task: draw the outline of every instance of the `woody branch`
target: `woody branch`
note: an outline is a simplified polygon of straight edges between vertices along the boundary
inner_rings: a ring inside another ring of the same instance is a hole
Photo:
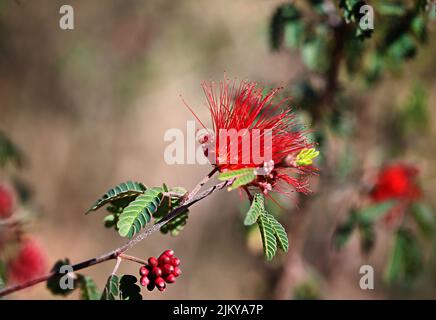
[[[202,186],[204,186],[217,170],[213,169],[203,180],[201,180],[187,196],[181,205],[170,212],[167,215],[162,221],[149,227],[144,230],[131,240],[124,245],[99,256],[88,260],[83,261],[72,266],[73,271],[78,271],[110,260],[117,259],[117,265],[122,260],[129,260],[137,262],[140,262],[140,259],[126,255],[124,253],[138,244],[160,229],[160,228],[168,223],[194,204],[200,201],[214,193],[224,188],[232,183],[233,179],[222,182],[215,185],[198,194]],[[44,275],[23,283],[4,288],[5,289],[0,290],[0,297],[13,293],[46,281],[59,274],[59,270],[54,270]]]

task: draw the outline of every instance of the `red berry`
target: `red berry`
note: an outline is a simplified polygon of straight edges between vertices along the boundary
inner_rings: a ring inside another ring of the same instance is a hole
[[[166,276],[165,281],[168,283],[174,283],[176,280],[176,276],[174,274],[170,274]]]
[[[147,286],[147,288],[149,291],[153,291],[153,290],[155,287],[155,283],[154,282],[150,282]]]
[[[141,276],[147,276],[149,273],[149,269],[145,266],[143,266],[141,267],[139,272]]]
[[[161,277],[157,277],[159,278],[156,278],[155,282],[154,282],[156,286],[157,287],[159,288],[167,286],[165,284],[165,283],[164,279]]]
[[[160,277],[162,274],[162,269],[158,267],[154,267],[151,272],[152,272],[153,276],[158,277]]]
[[[161,269],[162,269],[162,273],[165,275],[171,274],[174,270],[174,266],[170,264],[167,264],[163,265]]]
[[[181,274],[182,273],[180,268],[179,267],[175,267],[173,272],[172,274],[176,277],[180,276]]]
[[[166,285],[162,286],[164,287],[158,287],[158,290],[162,292],[164,292],[166,288]]]
[[[174,251],[169,249],[165,251],[164,250],[163,254],[166,255],[171,258],[172,257],[174,256]]]
[[[171,264],[175,267],[176,267],[180,265],[180,259],[176,257],[173,257],[171,260]]]
[[[154,257],[150,257],[148,260],[149,265],[150,267],[154,267],[158,266],[158,260]]]
[[[150,282],[149,278],[147,276],[143,276],[142,278],[141,276],[140,282],[142,286],[148,286]]]
[[[167,264],[171,262],[171,258],[164,254],[162,254],[159,258],[158,260],[159,264],[159,265],[163,265]]]

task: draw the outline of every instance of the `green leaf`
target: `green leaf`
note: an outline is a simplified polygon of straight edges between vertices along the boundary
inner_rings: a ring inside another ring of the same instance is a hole
[[[353,210],[349,215],[348,219],[343,223],[338,226],[335,231],[333,237],[333,245],[336,249],[340,249],[346,245],[350,238],[357,224],[356,214]]]
[[[321,294],[320,281],[317,279],[313,277],[297,285],[294,290],[293,295],[293,299],[298,300],[317,300],[321,299]]]
[[[267,215],[263,214],[259,216],[257,221],[261,235],[263,247],[264,255],[269,262],[275,256],[277,249],[277,242],[274,230]]]
[[[69,288],[64,289],[60,287],[60,284],[62,280],[61,278],[67,275],[66,274],[60,274],[60,273],[55,275],[47,280],[46,285],[47,289],[53,294],[56,295],[61,295],[65,296],[71,294],[77,286],[77,279],[74,279],[73,289],[67,289]],[[54,265],[51,271],[59,271],[63,265],[71,265],[69,259],[67,258],[64,260],[58,260]]]
[[[137,182],[127,181],[129,182],[119,184],[113,188],[109,189],[101,198],[96,201],[86,213],[87,214],[98,209],[108,203],[123,199],[124,200],[128,200],[132,201],[134,199],[139,195],[144,193],[147,189],[146,186],[141,183]]]
[[[106,228],[110,228],[116,226],[116,225],[118,221],[118,216],[114,214],[110,214],[106,216],[103,221]]]
[[[361,251],[367,254],[368,253],[374,248],[375,242],[376,237],[374,227],[374,223],[372,222],[367,222],[363,223],[359,223],[360,241]]]
[[[160,186],[146,190],[143,194],[139,196],[125,208],[119,217],[119,220],[117,224],[119,234],[123,237],[127,237],[131,238],[134,234],[138,233],[151,219],[152,215],[158,208],[163,198],[163,190]]]
[[[88,276],[83,276],[81,275],[78,280],[80,288],[80,296],[81,300],[99,300],[101,296],[101,294],[98,289],[98,288],[92,278]]]
[[[381,76],[384,67],[383,62],[383,58],[380,54],[372,52],[368,54],[366,62],[365,79],[368,85],[370,85],[377,81]]]
[[[235,179],[232,184],[233,185],[229,186],[228,191],[231,191],[237,188],[250,183],[256,178],[255,169],[253,168],[245,168],[241,169],[223,172],[218,175],[218,179],[222,181],[226,181],[231,179]]]
[[[257,222],[258,218],[264,211],[265,210],[264,205],[264,197],[262,194],[258,193],[259,194],[255,194],[253,200],[244,220],[244,225],[248,226],[253,224]]]
[[[404,33],[399,38],[388,47],[387,54],[391,58],[396,62],[402,62],[402,61],[412,57],[416,54],[417,49],[413,37],[409,34]]]
[[[290,22],[297,21],[301,18],[301,14],[299,10],[292,4],[284,4],[276,9],[271,19],[270,28],[270,45],[273,50],[278,50],[282,45],[285,25]]]
[[[328,61],[327,56],[329,53],[327,49],[326,35],[320,35],[313,38],[307,40],[303,45],[301,53],[302,55],[302,59],[304,63],[308,69],[314,71],[323,72],[327,69],[328,65]]]
[[[284,30],[284,35],[285,45],[291,47],[296,48],[300,46],[303,41],[304,30],[304,26],[302,22],[300,21],[295,21],[286,24]]]
[[[272,227],[278,246],[282,251],[287,252],[289,247],[289,243],[287,234],[284,227],[277,221],[273,215],[269,214],[267,214],[270,224]]]
[[[391,201],[386,201],[384,202],[371,205],[360,210],[357,214],[358,220],[363,223],[368,222],[373,222],[380,218],[389,212],[390,209],[394,206],[395,202],[390,200]]]
[[[173,236],[177,236],[187,223],[188,217],[188,210],[186,210],[178,215],[178,216],[174,218],[160,228],[160,230],[163,234],[167,234],[168,233]]]
[[[378,3],[376,7],[376,12],[377,12],[383,15],[396,16],[401,16],[405,14],[406,10],[406,8],[401,4],[397,3],[393,3],[381,2],[383,3]]]
[[[430,116],[428,108],[428,95],[425,89],[421,84],[417,83],[412,87],[408,96],[400,111],[399,120],[399,124],[401,131],[403,131],[405,135],[412,135],[410,134],[420,135],[427,132],[425,131],[429,129],[430,120]]]
[[[119,295],[119,279],[117,275],[111,274],[108,279],[105,287],[102,294],[101,299],[102,300],[117,300],[117,299]]]
[[[252,174],[249,174],[237,177],[232,184],[228,187],[228,191],[231,191],[236,189],[239,187],[246,185],[250,183],[254,180],[256,179],[256,175],[254,173],[250,173]]]
[[[7,136],[4,132],[0,131],[0,168],[6,166],[6,164],[11,163],[15,165],[19,168],[22,167],[26,160],[23,153]]]
[[[168,213],[179,206],[187,193],[186,189],[182,187],[174,187],[170,189],[164,194],[164,197],[157,211],[153,214],[153,218],[157,219],[158,221],[165,217]]]
[[[157,211],[153,214],[153,218],[155,218],[157,223],[167,216],[167,214],[179,206],[182,202],[187,193],[186,189],[182,187],[173,187],[168,190],[163,199]],[[188,216],[189,210],[185,209],[184,211],[179,213],[177,217],[174,218],[160,228],[161,233],[165,234],[169,233],[173,236],[177,236],[187,223]]]
[[[6,285],[6,267],[4,262],[2,261],[0,261],[0,289],[4,288]]]
[[[420,41],[422,42],[426,41],[428,32],[427,30],[427,26],[425,20],[422,16],[416,16],[413,20],[411,26],[411,28],[413,32]]]
[[[115,275],[111,275],[108,279],[105,288],[101,297],[101,300],[142,300],[142,297],[140,293],[141,289],[136,283],[137,281],[136,277],[129,275],[123,275],[119,277]]]
[[[411,283],[422,270],[422,255],[420,247],[415,237],[412,232],[401,227],[396,233],[394,245],[393,249],[392,249],[389,261],[385,274],[385,279],[390,283],[402,283],[408,285]]]
[[[123,300],[142,300],[142,297],[140,293],[141,291],[140,287],[136,284],[137,280],[136,276],[130,275],[123,275],[119,280],[119,285],[120,299]]]
[[[430,208],[424,204],[422,203],[415,203],[411,205],[412,214],[416,222],[424,234],[429,235],[433,234],[432,233],[435,229],[435,218]]]
[[[254,175],[254,168],[243,168],[241,169],[228,171],[219,173],[217,177],[218,179],[222,181],[226,181],[231,179],[240,177],[241,176],[249,175]]]

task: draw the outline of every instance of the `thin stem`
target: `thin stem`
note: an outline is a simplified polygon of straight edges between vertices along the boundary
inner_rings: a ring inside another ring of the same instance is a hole
[[[182,204],[188,203],[210,179],[218,170],[217,166],[216,168],[215,166],[214,169],[197,184],[194,188],[188,195],[185,200]]]
[[[118,256],[116,259],[116,263],[114,268],[111,274],[111,275],[115,275],[121,263],[122,260],[123,259]]]
[[[251,204],[252,200],[253,202],[253,196],[249,190],[245,185],[243,188],[247,195]]]
[[[189,194],[190,200],[185,200],[183,204],[173,210],[161,221],[144,230],[133,239],[122,246],[98,257],[81,262],[72,266],[74,272],[112,259],[116,259],[126,257],[124,253],[160,229],[160,228],[183,212],[191,206],[201,200],[233,183],[233,179],[226,181],[220,183],[207,189],[198,195],[197,194],[200,189],[210,178],[215,172],[216,172],[215,168],[211,173],[196,186]],[[42,282],[46,281],[54,276],[59,274],[59,270],[54,270],[47,274],[24,283],[8,287],[0,290],[0,297],[32,286]]]
[[[131,261],[136,262],[142,265],[147,265],[148,263],[148,262],[142,259],[132,256],[121,253],[118,257],[124,260],[128,260]]]
[[[60,274],[58,270],[54,270],[47,274],[31,280],[27,282],[20,284],[14,285],[0,290],[0,297],[32,286],[42,282],[46,281],[56,275]],[[118,254],[117,254],[116,250],[113,250],[96,258],[90,259],[79,263],[72,266],[73,271],[77,271],[112,259],[116,259]]]

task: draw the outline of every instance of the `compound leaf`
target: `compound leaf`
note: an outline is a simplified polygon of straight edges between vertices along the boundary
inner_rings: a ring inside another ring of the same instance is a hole
[[[270,214],[266,214],[271,226],[272,226],[273,231],[276,238],[277,244],[280,249],[285,252],[287,252],[289,247],[289,242],[287,234],[284,227],[276,220],[274,216]]]
[[[411,231],[403,228],[400,228],[396,233],[394,245],[393,249],[392,249],[388,265],[385,275],[386,280],[390,283],[397,283],[410,284],[422,270],[422,252],[415,236]]]
[[[140,293],[141,289],[136,283],[137,281],[136,277],[132,275],[122,275],[120,278],[116,275],[111,275],[108,279],[105,288],[101,297],[101,300],[142,300],[142,297]]]
[[[429,235],[435,230],[435,219],[433,214],[430,208],[427,206],[421,203],[416,203],[411,206],[411,208],[412,214],[417,224],[424,234]]]
[[[257,221],[261,235],[263,247],[264,255],[269,262],[275,256],[277,249],[277,242],[273,227],[272,226],[269,219],[266,214],[262,214],[258,217],[258,221]]]
[[[117,299],[119,295],[119,279],[117,275],[111,274],[108,279],[102,295],[100,300],[117,300]]]
[[[92,278],[88,276],[82,276],[82,274],[79,278],[80,292],[80,296],[81,300],[99,300],[101,296],[101,294],[99,291],[97,286]]]
[[[143,194],[139,196],[126,207],[120,215],[117,225],[119,234],[123,237],[127,237],[131,238],[134,234],[138,233],[151,219],[152,215],[156,212],[163,198],[163,190],[160,186],[155,188],[147,189]]]
[[[140,293],[141,291],[140,287],[136,284],[137,280],[136,276],[130,275],[123,275],[119,280],[119,287],[120,299],[123,300],[142,300],[142,297]]]
[[[73,292],[75,287],[76,289],[77,287],[77,279],[74,279],[73,288],[73,289],[65,288],[61,288],[61,282],[63,282],[62,278],[66,276],[67,274],[58,273],[53,276],[47,280],[46,285],[47,288],[52,294],[57,295],[61,295],[65,296],[68,295]],[[70,262],[68,258],[64,259],[66,260],[58,260],[54,265],[51,271],[57,271],[59,272],[63,266],[71,266]]]
[[[244,225],[248,226],[253,224],[256,223],[260,215],[264,212],[265,208],[264,207],[264,197],[262,194],[258,193],[259,194],[255,194],[253,200],[244,220]]]
[[[186,209],[187,210],[181,213],[176,217],[171,220],[160,228],[160,230],[163,234],[167,234],[168,233],[173,236],[177,236],[187,223],[188,217],[188,210]]]
[[[145,185],[139,182],[127,181],[129,182],[119,184],[113,188],[109,189],[101,198],[96,201],[86,213],[87,214],[91,212],[91,211],[95,211],[106,204],[118,200],[122,199],[126,200],[129,198],[131,200],[135,199],[138,195],[142,194],[148,189]]]

